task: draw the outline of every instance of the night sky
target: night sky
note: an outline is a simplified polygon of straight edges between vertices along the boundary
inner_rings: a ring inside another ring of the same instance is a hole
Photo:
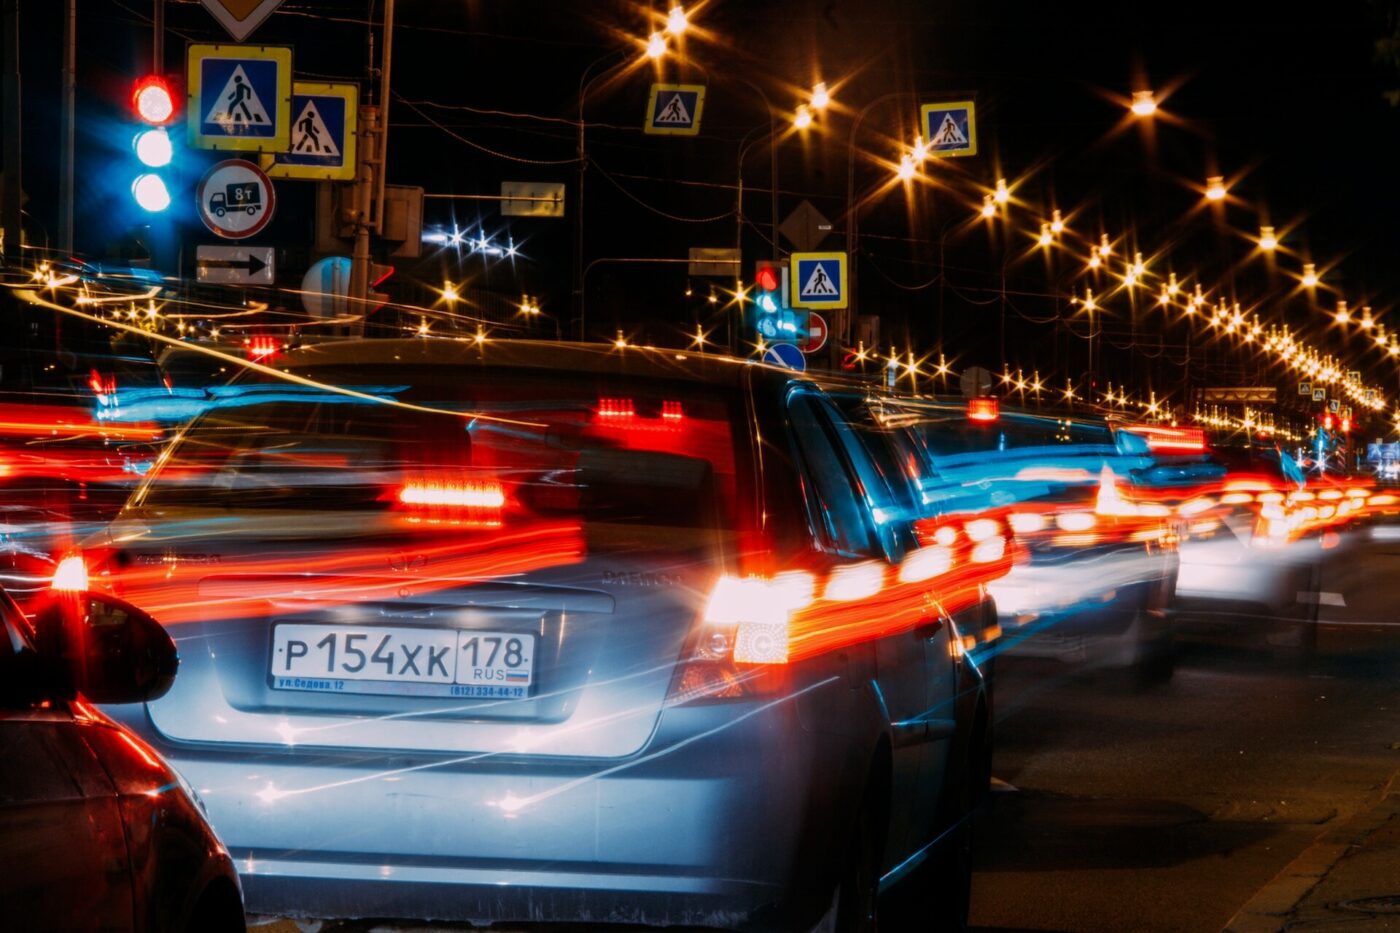
[[[805,199],[835,223],[824,249],[844,249],[849,135],[854,115],[873,102],[861,123],[854,175],[859,200],[859,311],[881,315],[882,342],[999,369],[1002,362],[1078,379],[1088,375],[1082,330],[1065,298],[1093,281],[1081,278],[1088,240],[1047,263],[1032,241],[1053,206],[1063,210],[1077,236],[1111,235],[1117,263],[1138,248],[1154,274],[1172,272],[1258,310],[1265,324],[1283,322],[1344,346],[1289,276],[1310,258],[1340,292],[1317,296],[1329,311],[1338,297],[1387,309],[1393,299],[1400,182],[1394,167],[1400,116],[1381,95],[1400,80],[1375,63],[1374,45],[1388,30],[1375,4],[1345,2],[1317,8],[1307,20],[1272,2],[1136,4],[908,1],[716,3],[695,8],[683,66],[669,60],[664,76],[709,86],[701,137],[650,137],[640,131],[651,66],[592,84],[588,100],[583,260],[685,256],[689,246],[733,247],[741,235],[747,278],[754,260],[773,256],[766,104],[788,114],[820,77],[840,105],[801,136],[781,128],[777,152],[779,220]],[[584,70],[644,33],[663,5],[400,0],[394,54],[390,180],[440,194],[494,194],[503,180],[565,182],[570,215],[562,220],[500,218],[497,201],[428,201],[429,226],[457,224],[521,246],[515,264],[427,247],[422,260],[396,261],[395,295],[420,298],[446,278],[460,282],[487,312],[528,292],[567,326],[571,318],[577,93]],[[132,223],[126,94],[150,56],[149,0],[84,0],[80,5],[78,248],[101,256]],[[688,280],[683,265],[595,263],[585,290],[590,335],[679,342],[698,322],[719,323],[705,297],[725,280]],[[59,4],[25,0],[24,14],[25,185],[40,237],[55,224]],[[295,45],[298,74],[312,80],[365,79],[367,26],[381,3],[288,0],[254,38]],[[1148,296],[1134,309],[1120,299],[1105,318],[1098,378],[1172,390],[1184,383],[1185,326],[1165,323]],[[889,186],[890,168],[916,132],[917,103],[970,94],[978,104],[981,155],[925,166],[925,183]],[[279,216],[258,242],[283,246],[282,271],[292,286],[310,259],[312,184],[279,182]],[[222,30],[198,4],[168,0],[167,68],[180,73],[185,40],[219,41]],[[1276,379],[1243,356],[1197,345],[1190,349],[1195,384],[1243,384]],[[213,240],[195,220],[188,194],[212,155],[187,151],[170,224],[189,267],[194,244]],[[981,223],[974,212],[998,176],[1011,181],[1016,198],[1003,223]],[[1142,86],[1166,97],[1149,133],[1125,119],[1127,97]],[[1278,227],[1287,251],[1272,266],[1251,251],[1261,222]],[[1214,173],[1231,179],[1231,201],[1223,211],[1203,210],[1200,190]],[[1361,359],[1371,379],[1392,386],[1395,370],[1374,351]],[[733,213],[740,174],[746,190],[742,234]],[[753,146],[739,169],[740,142],[752,131]]]

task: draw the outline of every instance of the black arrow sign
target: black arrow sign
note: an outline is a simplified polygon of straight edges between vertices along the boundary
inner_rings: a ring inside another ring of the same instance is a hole
[[[225,268],[246,270],[247,276],[251,278],[267,267],[267,263],[254,256],[250,256],[243,260],[221,259],[210,259],[202,260],[199,264],[207,268]]]

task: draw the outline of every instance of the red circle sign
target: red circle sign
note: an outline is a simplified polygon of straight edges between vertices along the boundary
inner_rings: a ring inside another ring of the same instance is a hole
[[[827,323],[819,313],[809,312],[808,321],[808,336],[806,340],[799,348],[805,353],[814,353],[821,349],[827,342],[829,331]]]
[[[241,239],[253,236],[265,227],[274,213],[276,201],[274,188],[268,176],[254,163],[239,158],[215,163],[203,177],[197,189],[197,204],[201,218],[207,227],[219,236],[231,239]]]

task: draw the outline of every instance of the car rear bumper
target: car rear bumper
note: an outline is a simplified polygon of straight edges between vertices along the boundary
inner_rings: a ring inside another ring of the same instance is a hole
[[[322,918],[402,918],[466,922],[577,921],[736,926],[755,918],[809,914],[830,899],[831,840],[842,838],[853,792],[849,778],[866,772],[857,741],[802,727],[795,700],[674,708],[665,713],[649,747],[633,758],[603,762],[500,756],[369,755],[290,749],[245,756],[165,744],[161,750],[201,793],[213,824],[236,861],[250,912]],[[845,685],[833,682],[829,688],[854,695]]]

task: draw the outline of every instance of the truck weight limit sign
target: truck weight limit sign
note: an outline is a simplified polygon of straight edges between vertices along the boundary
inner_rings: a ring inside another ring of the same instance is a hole
[[[229,239],[242,239],[255,235],[267,225],[275,210],[275,192],[268,176],[256,164],[240,159],[233,159],[217,163],[204,176],[197,189],[197,205],[202,220],[212,232]]]

